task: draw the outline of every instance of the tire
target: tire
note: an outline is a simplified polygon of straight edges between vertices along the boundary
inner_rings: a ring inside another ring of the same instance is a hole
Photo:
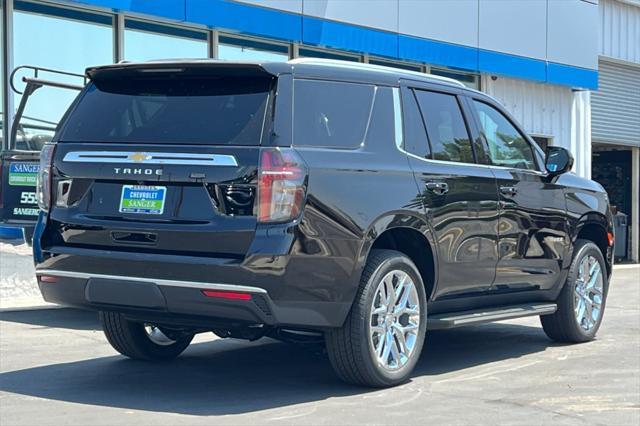
[[[567,279],[557,301],[558,309],[554,314],[546,315],[540,317],[543,328],[548,337],[555,341],[567,343],[577,343],[586,342],[594,339],[601,324],[604,313],[609,285],[605,261],[599,248],[591,241],[578,239],[575,244],[573,257]],[[589,300],[600,301],[600,307],[597,313],[597,318],[593,318],[593,313],[589,320],[587,305],[580,295],[584,288],[589,288],[589,283],[582,285],[585,272],[580,270],[582,265],[592,260],[597,262],[601,279],[600,292],[598,297],[598,279],[594,280],[595,285],[594,290],[588,290]],[[585,320],[578,319],[581,306],[585,306]]]
[[[378,387],[388,387],[400,384],[408,380],[419,358],[424,343],[426,331],[426,298],[423,281],[417,268],[409,258],[400,252],[389,250],[372,250],[362,275],[358,291],[350,312],[341,328],[329,330],[325,334],[325,343],[329,359],[338,376],[345,382],[361,386]],[[381,291],[383,279],[387,278],[395,288],[402,280],[407,283],[405,276],[411,279],[415,292],[405,285],[403,292],[398,293],[399,298],[389,299],[397,301],[402,305],[404,296],[410,300],[403,305],[409,309],[419,308],[419,314],[413,311],[398,316],[398,323],[385,314],[373,314],[374,310],[384,310]],[[406,340],[407,348],[412,347],[405,359],[396,356],[400,351],[400,334]],[[392,330],[392,345],[387,345],[387,330]],[[382,354],[379,359],[374,344]],[[400,331],[400,327],[404,330],[413,330],[409,332]],[[384,331],[376,332],[373,328]]]
[[[193,334],[181,335],[172,339],[166,336],[159,328],[152,326],[154,338],[147,330],[144,324],[127,320],[121,313],[101,311],[99,316],[105,336],[114,349],[125,356],[133,359],[151,361],[164,361],[173,359],[180,355],[189,345],[194,336]]]

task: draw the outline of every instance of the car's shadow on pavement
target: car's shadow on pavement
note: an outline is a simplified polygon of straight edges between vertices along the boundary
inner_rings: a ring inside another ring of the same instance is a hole
[[[29,368],[0,374],[0,390],[17,394],[76,403],[132,409],[195,415],[220,415],[250,412],[348,395],[367,393],[372,390],[342,384],[335,376],[327,358],[318,351],[314,351],[267,339],[256,342],[221,340],[194,344],[179,358],[173,362],[153,364],[128,360],[119,355]],[[430,332],[426,347],[413,376],[433,376],[434,381],[447,373],[453,373],[476,365],[516,358],[543,350],[552,344],[544,335],[540,328],[509,324],[493,324],[457,330]],[[69,324],[59,320],[46,324],[46,317],[34,311],[7,316],[7,312],[0,315],[0,320],[63,327],[79,328],[69,316]],[[82,313],[85,329],[95,315],[90,313]]]
[[[40,309],[21,311],[14,311],[0,312],[0,321],[20,323],[38,327],[55,328],[63,328],[81,330],[101,330],[96,311],[88,311],[66,308],[53,308],[51,309]]]

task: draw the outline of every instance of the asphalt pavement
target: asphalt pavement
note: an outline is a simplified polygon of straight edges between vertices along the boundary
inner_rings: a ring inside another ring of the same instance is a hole
[[[151,364],[128,360],[114,353],[99,328],[95,313],[64,309],[0,312],[0,425],[154,425],[327,424],[392,424],[529,425],[564,424],[640,425],[640,266],[616,268],[603,323],[597,340],[586,344],[562,345],[551,342],[544,334],[536,317],[445,331],[429,332],[426,347],[411,382],[393,389],[373,390],[344,385],[335,377],[325,355],[316,348],[299,347],[266,339],[254,342],[215,338],[212,334],[201,335],[179,359],[169,363]]]

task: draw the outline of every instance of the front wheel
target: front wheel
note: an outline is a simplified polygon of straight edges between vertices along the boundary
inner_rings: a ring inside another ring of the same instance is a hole
[[[188,333],[176,334],[155,325],[130,321],[118,312],[99,312],[99,316],[105,336],[113,348],[123,355],[133,359],[152,361],[161,361],[173,359],[180,355],[189,345],[195,335]]]
[[[426,332],[426,296],[421,275],[411,260],[400,252],[389,250],[373,250],[368,259],[352,309],[342,328],[326,331],[325,339],[328,355],[332,365],[340,378],[349,383],[375,387],[387,387],[399,384],[408,379],[418,360],[423,346]]]
[[[540,317],[543,328],[548,337],[556,341],[570,343],[578,343],[593,340],[600,326],[603,317],[608,289],[608,276],[604,259],[600,249],[593,242],[586,240],[577,240],[574,249],[574,254],[566,282],[557,302],[558,308],[554,314]]]

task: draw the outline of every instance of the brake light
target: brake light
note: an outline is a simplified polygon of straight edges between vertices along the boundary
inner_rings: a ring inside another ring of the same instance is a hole
[[[202,290],[203,295],[209,297],[215,298],[219,298],[233,300],[242,300],[247,301],[252,299],[251,294],[238,292],[224,291],[206,290]]]
[[[48,211],[51,204],[52,172],[52,164],[55,148],[55,144],[45,144],[40,155],[40,166],[37,178],[37,197],[38,205],[43,211]]]
[[[307,169],[303,161],[293,149],[273,148],[266,148],[261,151],[261,155],[258,181],[258,222],[286,222],[297,218],[301,213],[306,191],[306,185]]]
[[[608,243],[609,247],[613,247],[614,243],[614,234],[612,232],[608,232],[607,235]]]

